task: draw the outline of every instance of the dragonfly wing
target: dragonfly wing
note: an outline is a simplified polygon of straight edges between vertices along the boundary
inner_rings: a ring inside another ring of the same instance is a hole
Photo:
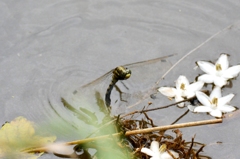
[[[63,97],[69,104],[70,105],[80,112],[84,113],[82,112],[83,109],[88,111],[91,112],[96,113],[97,118],[98,117],[100,124],[101,122],[101,121],[104,117],[105,116],[107,111],[106,108],[104,101],[105,97],[105,94],[110,82],[111,82],[112,70],[102,76],[91,82],[77,89],[73,90],[72,91],[72,92],[68,94]]]
[[[161,79],[163,74],[172,66],[170,62],[167,59],[175,54],[171,54],[173,55],[170,55],[153,59],[139,62],[131,64],[126,65],[132,72],[131,78],[127,81],[124,81],[126,84],[130,82],[128,81],[132,81],[131,84],[136,86],[134,87],[138,87],[142,89],[147,88],[151,85],[155,84],[157,82]]]
[[[147,99],[151,99],[150,95],[157,92],[156,91],[158,86],[159,85],[155,83],[161,79],[163,74],[172,66],[170,62],[166,59],[174,55],[170,55],[168,56],[162,57],[150,60],[138,62],[136,63],[125,65],[124,66],[128,68],[132,71],[131,77],[128,80],[120,81],[116,84],[118,89],[112,92],[112,101],[119,101],[112,104],[114,105],[115,104],[117,108],[118,107],[132,107],[139,104],[143,101]]]
[[[171,55],[167,56],[149,60],[143,61],[125,65],[124,66],[128,68],[132,71],[132,75],[129,79],[117,82],[117,84],[112,91],[111,96],[111,105],[113,109],[117,108],[116,113],[124,113],[127,107],[135,104],[140,102],[144,99],[150,97],[149,93],[150,94],[156,91],[156,86],[155,82],[159,80],[161,77],[171,66],[170,62],[167,61],[167,58],[173,56]],[[112,70],[102,76],[92,82],[89,83],[74,91],[70,97],[69,101],[72,101],[72,104],[78,107],[88,108],[89,110],[97,113],[102,111],[103,106],[105,99],[105,95],[108,87],[111,81]]]

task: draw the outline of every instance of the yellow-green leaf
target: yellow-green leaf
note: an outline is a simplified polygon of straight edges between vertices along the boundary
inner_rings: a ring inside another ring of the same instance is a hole
[[[26,154],[21,152],[22,150],[33,147],[38,147],[51,143],[56,140],[56,136],[42,136],[36,135],[34,127],[34,123],[27,120],[26,118],[22,117],[18,117],[9,123],[4,124],[0,130],[0,158],[20,158],[33,159],[38,158],[41,154],[36,155],[34,154]]]

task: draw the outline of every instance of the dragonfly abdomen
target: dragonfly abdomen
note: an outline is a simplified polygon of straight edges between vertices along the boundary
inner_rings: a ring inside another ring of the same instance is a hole
[[[107,107],[110,107],[111,103],[111,97],[110,99],[111,92],[113,88],[117,82],[119,80],[113,79],[112,80],[106,92],[105,98],[105,102]]]

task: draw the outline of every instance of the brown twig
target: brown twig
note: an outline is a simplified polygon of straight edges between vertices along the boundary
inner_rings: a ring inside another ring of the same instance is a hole
[[[172,123],[170,124],[172,125],[176,123],[189,112],[189,109],[185,112]]]
[[[191,122],[178,124],[162,126],[158,127],[149,128],[138,130],[128,131],[124,134],[127,136],[135,134],[146,133],[157,131],[159,131],[171,129],[182,128],[194,126],[197,126],[209,124],[221,123],[222,121],[222,119],[212,119],[210,120],[206,120]]]

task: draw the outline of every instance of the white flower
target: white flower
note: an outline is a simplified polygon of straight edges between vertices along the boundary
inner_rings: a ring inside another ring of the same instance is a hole
[[[66,144],[67,143],[59,142],[55,142],[57,143],[52,143],[48,145],[45,146],[47,152],[55,153],[64,154],[69,154],[73,153],[73,151],[72,147]]]
[[[211,93],[209,97],[207,95],[202,92],[198,91],[196,93],[197,99],[204,105],[202,106],[197,106],[194,110],[194,112],[209,112],[210,114],[211,115],[215,117],[221,117],[222,115],[222,113],[231,112],[235,110],[236,110],[236,108],[228,104],[234,96],[234,94],[230,94],[223,97],[221,95],[221,91],[220,87],[216,86],[215,87]]]
[[[239,74],[240,70],[240,65],[229,67],[229,63],[227,54],[221,54],[221,55],[215,65],[209,62],[202,61],[198,61],[197,63],[201,70],[205,72],[207,74],[204,74],[198,77],[198,81],[202,81],[206,83],[213,83],[217,86],[221,87],[227,84],[227,80],[231,79],[235,77]]]
[[[179,77],[176,82],[176,88],[168,87],[162,87],[157,90],[162,93],[164,95],[170,97],[170,98],[175,97],[175,101],[178,102],[184,100],[185,96],[186,98],[190,98],[194,96],[195,96],[195,92],[199,90],[203,87],[204,83],[205,82],[200,81],[190,84],[189,83],[189,82],[185,76],[179,76]],[[184,107],[184,103],[181,103],[177,105],[180,107]]]
[[[150,147],[150,149],[146,148],[143,148],[142,147],[141,152],[146,154],[152,157],[149,159],[173,159],[171,155],[166,151],[166,146],[164,143],[160,148],[159,150],[159,142],[155,141],[152,141]],[[176,152],[172,150],[169,150],[172,155],[176,158],[180,157],[178,156],[180,155]]]

